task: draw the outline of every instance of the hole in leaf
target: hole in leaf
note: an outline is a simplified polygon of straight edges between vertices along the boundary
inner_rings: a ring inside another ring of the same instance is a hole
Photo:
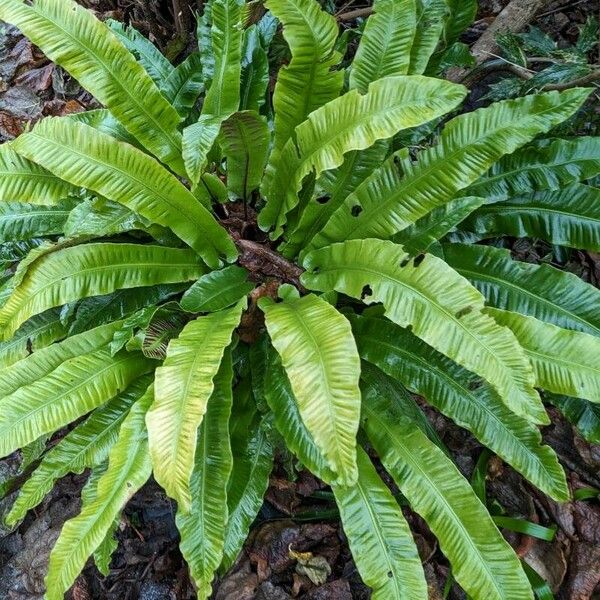
[[[361,300],[363,300],[368,297],[373,295],[373,291],[369,285],[365,285],[362,290],[361,295]]]
[[[459,319],[465,316],[471,312],[472,312],[473,308],[472,306],[467,306],[460,310],[455,313],[455,318]]]
[[[393,160],[394,164],[398,171],[401,177],[405,174],[404,173],[403,163],[401,157],[397,155],[394,155]]]
[[[404,258],[400,263],[400,267],[402,268],[406,267],[409,263],[410,262],[410,258]]]
[[[351,210],[351,215],[354,217],[358,217],[361,213],[363,211],[363,207],[362,206],[357,204],[358,205],[354,205]]]
[[[387,578],[392,578],[393,576],[393,575],[392,571],[388,571],[387,576],[389,577]]]
[[[471,391],[474,391],[478,389],[482,386],[483,382],[481,379],[474,379],[474,380],[470,382],[468,386]]]
[[[327,204],[331,198],[331,196],[329,195],[324,195],[317,198],[316,197],[316,202],[322,205]]]
[[[418,267],[423,261],[425,258],[425,254],[421,254],[414,258],[414,267]]]

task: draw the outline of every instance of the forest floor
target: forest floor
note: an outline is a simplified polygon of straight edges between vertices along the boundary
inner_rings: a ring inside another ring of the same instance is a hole
[[[282,463],[274,470],[266,500],[238,562],[216,582],[214,600],[360,600],[369,598],[369,589],[360,581],[334,507],[327,495],[317,493],[325,486],[304,470],[291,482]],[[487,471],[489,496],[501,503],[508,515],[558,528],[552,543],[506,531],[507,539],[548,583],[559,600],[600,600],[600,501],[574,501],[560,506],[530,486],[510,468],[492,459]],[[73,600],[186,600],[196,597],[179,550],[173,507],[155,483],[148,484],[136,495],[125,510],[118,534],[120,544],[113,559],[110,575],[103,579],[92,565],[87,567],[70,594]],[[0,25],[0,141],[15,138],[28,123],[47,115],[62,115],[95,107],[95,101],[77,83],[49,61],[14,28]],[[48,554],[65,520],[77,513],[85,474],[65,478],[15,532],[0,532],[0,600],[41,600]],[[600,446],[592,446],[577,435],[556,409],[549,407],[552,424],[542,430],[545,441],[557,451],[567,472],[572,489],[588,486],[600,488]],[[175,29],[164,0],[87,0],[86,4],[105,16],[125,18],[165,48]],[[600,13],[600,0],[550,2],[534,24],[551,34],[560,44],[572,43],[587,15]],[[424,563],[432,600],[441,600],[449,569],[433,535],[419,516],[406,509]],[[482,448],[472,436],[432,410],[426,409],[432,423],[463,473],[470,478]],[[289,548],[324,558],[332,571],[325,584],[315,585],[300,569]],[[465,41],[474,42],[506,4],[501,0],[481,0],[477,22],[465,35]],[[600,255],[574,252],[569,267],[597,286],[600,279]],[[545,249],[522,241],[512,249],[520,260],[539,261]],[[20,458],[15,455],[0,462],[0,481],[15,471]],[[359,1],[337,3],[344,10],[367,5]],[[454,586],[448,597],[456,600],[464,598],[464,594]],[[0,504],[0,511],[12,501],[11,495]]]

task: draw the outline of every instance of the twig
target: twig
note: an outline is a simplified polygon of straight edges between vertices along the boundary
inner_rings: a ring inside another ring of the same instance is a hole
[[[545,90],[554,90],[561,91],[572,88],[577,87],[582,87],[600,80],[600,68],[592,71],[586,75],[574,80],[562,83],[552,84],[547,84],[542,88]]]
[[[539,16],[540,18],[550,16],[558,12],[560,12],[566,9],[571,9],[575,6],[582,3],[587,0],[578,0],[565,5],[564,5],[540,14]]]
[[[336,15],[337,20],[341,22],[345,22],[352,21],[358,18],[365,17],[369,16],[373,11],[373,7],[365,7],[363,8],[355,9],[347,12]]]
[[[477,65],[481,65],[490,54],[494,54],[498,49],[495,38],[499,32],[508,32],[515,33],[522,30],[542,7],[551,0],[511,0],[507,6],[501,11],[494,21],[471,48],[471,52],[475,58]],[[469,71],[462,68],[453,68],[448,71],[446,78],[451,81],[458,82],[464,80]]]
[[[300,283],[300,277],[304,270],[282,256],[264,244],[245,239],[237,239],[235,242],[241,252],[239,259],[239,263],[250,271],[266,277],[275,277],[294,284],[300,289],[304,289]]]
[[[190,5],[184,0],[172,0],[173,16],[176,29],[178,34],[188,37],[191,31],[191,18],[192,14]]]
[[[532,70],[499,57],[496,60],[489,61],[477,67],[473,70],[467,73],[465,77],[460,81],[464,84],[472,84],[495,71],[508,71],[526,81],[532,79],[537,73]],[[585,86],[600,79],[600,67],[579,78],[560,83],[550,84],[541,85],[539,90],[548,91],[554,90],[561,91],[575,87]],[[528,59],[528,64],[543,63],[548,60],[536,57]],[[497,56],[496,55],[489,53],[493,56]]]
[[[509,32],[514,33],[522,30],[533,18],[540,9],[545,5],[550,3],[550,0],[511,0],[507,6],[501,11],[494,21],[472,47],[472,52],[478,64],[482,63],[487,57],[489,52],[496,52],[498,48],[495,38],[498,33],[505,32]]]

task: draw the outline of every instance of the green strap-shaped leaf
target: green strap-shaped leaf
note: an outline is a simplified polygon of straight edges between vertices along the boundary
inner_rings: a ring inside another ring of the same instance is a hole
[[[60,179],[48,171],[21,156],[14,151],[10,143],[0,144],[0,202],[24,202],[41,205],[54,205],[71,196],[77,196],[78,188]]]
[[[351,152],[345,155],[343,164],[339,168],[324,172],[317,182],[317,191],[306,205],[300,217],[297,225],[286,232],[288,239],[279,248],[286,256],[291,257],[296,255],[298,251],[307,246],[309,241],[322,230],[333,214],[344,202],[347,197],[383,162],[387,154],[389,145],[388,141],[382,140],[365,150]]]
[[[462,197],[453,200],[435,209],[417,221],[409,227],[401,231],[391,239],[395,242],[401,244],[407,252],[413,256],[426,252],[430,246],[440,239],[455,227],[477,208],[483,204],[484,199],[479,197]]]
[[[158,225],[154,225],[148,220],[133,212],[124,205],[101,198],[93,198],[84,201],[77,205],[71,212],[64,227],[65,236],[71,238],[96,238],[113,236],[118,234],[135,230],[144,231],[158,239],[170,236],[174,241],[174,246],[179,245],[176,237],[169,230]]]
[[[112,358],[108,349],[102,349],[91,353],[76,357],[66,361],[45,377],[18,389],[0,400],[0,456],[5,456],[45,434],[54,432],[112,398],[138,377],[150,371],[154,367],[153,362],[136,353],[122,353]]]
[[[138,379],[123,392],[105,405],[95,410],[86,421],[74,429],[45,455],[39,465],[22,487],[16,500],[5,519],[8,526],[14,526],[24,518],[27,512],[39,504],[51,490],[56,480],[70,473],[81,473],[85,469],[100,465],[108,456],[109,451],[116,440],[120,426],[126,417],[132,404],[141,397],[151,383],[151,376],[145,376]]]
[[[230,424],[230,432],[233,466],[227,489],[227,499],[229,514],[225,531],[224,557],[220,567],[220,572],[226,572],[235,561],[247,537],[250,527],[254,521],[263,503],[263,499],[269,483],[269,478],[273,465],[273,447],[268,436],[269,420],[257,413],[256,404],[252,395],[250,382],[246,379],[240,383],[234,391],[233,409]]]
[[[7,241],[26,240],[36,237],[50,236],[62,233],[70,211],[76,206],[76,202],[69,200],[64,200],[52,206],[41,206],[20,202],[0,202],[0,244]]]
[[[214,74],[215,60],[212,42],[211,29],[211,8],[214,0],[207,0],[204,4],[202,14],[198,16],[196,32],[198,43],[198,48],[201,56],[202,70],[202,76],[206,89],[209,88]]]
[[[190,481],[194,467],[194,457],[198,435],[198,428],[202,422],[209,399],[215,387],[213,380],[218,372],[225,350],[231,342],[233,331],[238,325],[246,303],[245,297],[232,308],[201,317],[185,326],[178,338],[171,340],[167,350],[167,357],[162,366],[156,370],[155,391],[156,400],[148,414],[147,421],[154,474],[157,481],[165,490],[169,496],[177,500],[181,512],[186,514],[192,507]]]
[[[112,553],[116,550],[118,543],[115,536],[116,531],[120,522],[120,512],[115,517],[103,540],[93,553],[93,559],[99,572],[106,577],[110,572],[110,562],[112,557]],[[92,468],[89,476],[81,492],[81,502],[83,506],[93,502],[97,496],[97,489],[98,483],[106,471],[108,466],[108,459],[104,462]]]
[[[559,408],[563,414],[577,429],[586,440],[593,444],[600,444],[600,405],[585,400],[554,394],[545,394],[546,399]]]
[[[445,0],[449,10],[448,16],[444,24],[444,32],[443,36],[445,45],[449,46],[460,38],[461,34],[470,26],[473,24],[478,10],[478,4],[477,0]]]
[[[36,0],[31,7],[20,0],[3,0],[0,4],[0,18],[15,25],[52,60],[64,68],[113,113],[123,126],[153,154],[180,174],[184,174],[181,158],[181,135],[177,128],[180,118],[175,109],[168,103],[152,80],[130,52],[122,45],[108,27],[96,18],[91,11],[84,9],[72,0]]]
[[[516,555],[495,526],[488,512],[450,459],[417,428],[402,416],[387,399],[377,395],[363,398],[363,427],[386,468],[414,510],[422,516],[438,539],[441,549],[450,561],[455,579],[471,597],[498,600],[533,600],[533,593]]]
[[[71,336],[61,342],[53,344],[38,350],[9,366],[0,369],[0,398],[11,394],[21,387],[41,379],[65,362],[73,358],[99,350],[108,344],[117,330],[121,327],[121,323],[117,322],[101,326],[78,335]]]
[[[202,66],[200,56],[198,52],[194,52],[187,57],[183,62],[176,67],[165,81],[162,87],[162,91],[169,101],[183,118],[187,117],[190,111],[194,106],[203,88],[202,71]]]
[[[242,54],[242,66],[240,88],[241,93],[240,102],[240,110],[251,110],[258,111],[265,104],[267,89],[270,80],[269,71],[269,64],[267,52],[268,45],[263,36],[262,32],[257,25],[253,25],[244,30]]]
[[[208,155],[218,137],[223,119],[221,116],[215,116],[208,114],[202,114],[197,122],[185,128],[183,134],[183,146],[182,153],[185,164],[187,174],[191,182],[195,185],[200,181],[204,170],[208,161]]]
[[[2,339],[9,339],[20,325],[30,317],[53,307],[91,296],[105,294],[118,289],[193,280],[205,272],[193,251],[148,245],[99,243],[61,249],[41,257],[33,262],[0,311],[0,324]]]
[[[600,290],[571,273],[561,271],[547,264],[538,265],[512,260],[509,250],[479,245],[447,244],[444,247],[444,260],[452,267],[471,282],[485,296],[487,305],[497,308],[521,313],[561,327],[600,336],[600,314],[597,308],[600,304]]]
[[[479,440],[526,477],[532,483],[558,501],[565,501],[570,498],[564,474],[555,454],[550,447],[542,445],[539,430],[525,419],[514,414],[506,407],[496,392],[486,383],[437,352],[407,331],[386,320],[360,317],[352,318],[353,329],[361,357],[377,366],[389,375],[399,380],[413,392],[426,398],[428,402],[458,424],[472,432]]]
[[[554,325],[540,321],[534,318],[516,313],[488,307],[485,311],[492,316],[496,321],[512,330],[524,349],[533,367],[536,379],[536,385],[549,391],[600,403],[600,364],[598,360],[600,349],[600,338],[584,333],[563,329]]]
[[[361,390],[363,394],[377,394],[395,403],[404,416],[423,431],[431,441],[437,445],[446,454],[450,457],[450,453],[423,411],[407,387],[396,378],[394,378],[372,363],[363,360],[361,364]],[[398,327],[388,321],[385,322],[392,326]]]
[[[244,111],[235,113],[222,124],[220,141],[223,152],[227,160],[227,185],[229,190],[244,200],[248,199],[253,191],[259,187],[262,177],[269,147],[269,131],[266,118],[253,111]]]
[[[468,189],[469,193],[482,196],[490,200],[506,200],[512,197],[526,195],[534,192],[559,189],[569,184],[591,178],[600,173],[600,137],[581,137],[570,140],[557,139],[546,145],[535,144],[527,146],[501,159],[477,182]]]
[[[349,82],[351,90],[355,88],[365,94],[370,83],[378,79],[392,75],[404,75],[408,73],[411,57],[411,49],[416,31],[416,7],[415,0],[376,0],[373,6],[374,12],[368,19],[352,64]]]
[[[242,48],[242,10],[239,0],[215,0],[209,4],[212,21],[211,36],[211,55],[214,61],[214,71],[211,71],[211,81],[203,103],[201,116],[197,123],[185,128],[183,136],[183,156],[187,174],[194,184],[198,183],[206,165],[208,154],[218,137],[222,122],[238,110],[240,101],[241,54]]]
[[[412,224],[435,208],[448,202],[482,175],[504,154],[509,154],[535,137],[571,116],[588,96],[589,90],[573,89],[562,93],[552,92],[495,103],[491,106],[455,118],[446,125],[437,145],[420,153],[415,164],[408,155],[397,155],[388,161],[359,187],[334,214],[320,235],[314,238],[312,246],[319,247],[335,241],[372,237],[386,239]],[[519,121],[519,128],[513,125]]]
[[[232,467],[232,456],[229,438],[229,422],[232,405],[232,372],[231,352],[227,351],[218,372],[214,378],[214,389],[206,407],[206,413],[198,430],[197,444],[195,454],[195,463],[190,485],[192,501],[189,511],[178,510],[176,518],[177,527],[181,536],[180,549],[189,567],[191,576],[196,585],[199,600],[205,600],[211,595],[213,578],[223,556],[225,527],[228,515],[227,498],[227,486]]]
[[[62,117],[73,121],[83,123],[120,141],[122,141],[141,149],[141,147],[135,138],[129,134],[126,130],[112,114],[108,109],[94,109],[82,112],[69,114]]]
[[[349,82],[351,88],[356,88],[362,93],[366,92],[370,83],[382,77],[406,74],[410,60],[410,45],[414,36],[416,24],[414,0],[402,0],[398,1],[378,0],[374,6],[375,11],[368,21],[352,65]],[[288,241],[279,247],[286,256],[293,256],[317,234],[345,199],[383,160],[387,152],[388,145],[384,140],[362,151],[353,151],[346,154],[342,166],[337,169],[324,172],[321,178],[322,193],[315,195],[304,208],[297,224],[288,234]]]
[[[525,355],[511,331],[496,324],[493,319],[481,312],[484,306],[484,297],[464,279],[438,258],[430,254],[419,260],[412,261],[402,247],[388,241],[368,239],[336,244],[313,252],[306,257],[304,265],[307,270],[302,277],[303,284],[310,289],[321,291],[335,290],[370,304],[382,302],[388,318],[402,327],[411,326],[414,334],[459,364],[485,378],[497,389],[506,404],[515,412],[535,422],[547,424],[548,418],[534,386],[533,372]]]
[[[259,373],[264,369],[264,377],[262,382],[264,386],[264,398],[273,413],[276,428],[283,437],[287,446],[310,471],[325,482],[329,484],[336,480],[337,475],[332,472],[323,454],[304,423],[300,414],[297,401],[294,395],[287,375],[281,363],[281,359],[275,350],[266,343],[267,348],[264,352],[263,359]],[[253,379],[256,373],[253,369]]]
[[[426,69],[430,59],[434,53],[439,43],[444,31],[445,19],[448,13],[448,6],[446,0],[415,0],[416,8],[416,30],[411,49],[410,74],[422,74]]]
[[[102,543],[113,525],[115,519],[128,501],[148,479],[151,473],[151,467],[144,418],[152,399],[151,388],[133,405],[119,432],[119,437],[111,449],[107,469],[98,482],[95,496],[93,500],[83,505],[79,515],[65,523],[58,540],[51,553],[48,572],[46,579],[46,596],[48,600],[63,600],[64,595],[73,583],[78,574],[82,571],[88,558]]]
[[[314,440],[340,484],[351,485],[356,479],[356,438],[360,417],[360,393],[358,382],[360,371],[360,361],[349,323],[335,308],[320,298],[312,294],[301,298],[291,298],[278,304],[268,299],[261,300],[259,305],[265,314],[267,330],[275,348],[279,354],[295,395],[301,417]]]
[[[460,229],[476,233],[482,238],[497,237],[504,235],[519,237],[537,237],[556,245],[600,251],[600,189],[576,183],[557,191],[539,192],[529,196],[484,205],[474,212],[460,225]]]
[[[204,275],[187,290],[181,300],[180,304],[183,309],[190,312],[215,312],[226,308],[237,302],[254,288],[254,284],[248,281],[248,271],[234,264],[218,271],[212,271]]]
[[[276,229],[272,237],[277,237],[286,221],[286,215],[299,203],[298,195],[305,177],[311,173],[318,177],[322,172],[339,167],[343,162],[345,153],[370,147],[378,140],[389,138],[400,130],[418,126],[441,116],[458,106],[465,97],[466,89],[462,86],[432,78],[397,76],[374,81],[370,86],[367,93],[361,94],[358,90],[354,90],[328,103],[310,114],[306,120],[296,127],[294,137],[285,144],[278,159],[272,161],[273,177],[265,188],[267,203],[259,217],[259,225],[265,229],[276,223]]]
[[[207,114],[219,117],[226,117],[238,110],[240,98],[241,55],[242,43],[241,5],[239,0],[214,0],[211,4],[212,27],[211,32],[213,50],[215,58],[215,66],[211,84],[207,91],[202,110],[203,114]]]
[[[0,343],[0,373],[5,368],[26,357],[30,354],[66,336],[67,328],[60,319],[60,310],[52,309],[30,319],[22,325],[11,339]]]
[[[119,290],[114,293],[85,299],[79,302],[74,316],[69,328],[69,334],[71,335],[83,332],[97,325],[117,320],[148,306],[158,304],[163,301],[187,288],[188,284],[178,284],[158,285],[147,287],[137,288],[126,290]]]
[[[14,143],[15,150],[71,183],[88,188],[109,199],[124,205],[152,222],[168,227],[184,241],[198,252],[209,266],[217,266],[221,257],[231,262],[236,256],[235,247],[223,228],[218,225],[214,218],[174,176],[160,166],[155,160],[132,146],[121,142],[82,123],[78,123],[68,119],[48,118],[39,122],[30,133],[21,135]]]
[[[418,552],[409,527],[398,504],[387,487],[381,479],[365,451],[358,448],[358,479],[355,485],[347,487],[333,486],[336,502],[340,511],[343,528],[362,579],[373,591],[371,596],[372,600],[428,600],[427,584]]]
[[[231,567],[237,558],[248,536],[249,531],[263,504],[269,483],[269,479],[273,466],[273,448],[266,431],[264,421],[256,423],[256,428],[248,439],[246,448],[243,456],[234,457],[234,464],[229,494],[234,494],[237,501],[229,502],[229,516],[225,532],[224,557],[220,567],[224,572]]]
[[[382,77],[406,74],[410,60],[410,46],[414,37],[416,25],[416,17],[414,0],[402,0],[398,1],[378,0],[374,6],[375,11],[368,21],[352,65],[349,82],[351,89],[356,88],[362,93],[366,92],[370,83]],[[279,248],[288,256],[293,256],[317,234],[345,199],[383,160],[387,152],[388,144],[382,141],[363,151],[355,151],[345,154],[343,166],[323,173],[321,183],[324,192],[316,195],[307,204],[300,216],[298,224],[288,234],[288,242]]]
[[[119,21],[109,19],[106,22],[119,41],[131,52],[159,88],[166,82],[175,69],[169,61],[158,49],[155,45],[132,26],[127,26]]]
[[[283,23],[283,35],[289,46],[292,57],[289,64],[279,70],[273,98],[273,106],[275,114],[273,147],[265,180],[265,189],[268,189],[270,179],[273,175],[273,164],[278,158],[286,142],[292,137],[295,127],[304,121],[310,113],[338,96],[343,85],[343,72],[332,69],[342,57],[334,50],[339,28],[334,18],[322,9],[317,0],[269,0],[265,6]]]
[[[121,520],[121,513],[118,513],[103,540],[93,554],[94,562],[100,574],[107,578],[110,574],[110,565],[113,553],[115,552],[118,546],[118,541],[116,537],[116,533],[119,527]]]

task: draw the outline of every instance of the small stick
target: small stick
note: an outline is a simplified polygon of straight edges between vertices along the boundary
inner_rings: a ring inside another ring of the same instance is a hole
[[[370,15],[373,11],[373,7],[365,7],[363,8],[355,9],[344,13],[338,14],[336,17],[338,21],[343,22],[349,22],[361,17],[366,17]]]

